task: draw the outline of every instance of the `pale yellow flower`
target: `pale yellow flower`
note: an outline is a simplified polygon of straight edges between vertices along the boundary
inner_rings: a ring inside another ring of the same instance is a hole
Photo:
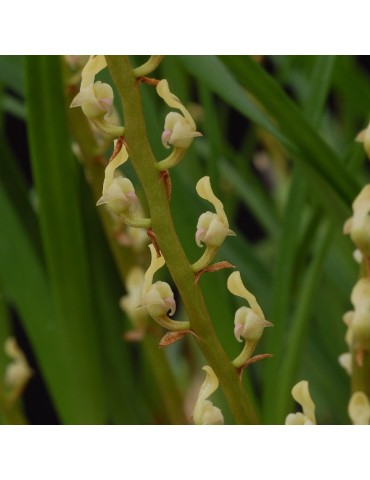
[[[123,134],[123,127],[116,125],[116,116],[114,112],[113,104],[114,96],[112,87],[106,83],[99,81],[95,82],[95,77],[100,71],[106,67],[106,61],[104,56],[99,55],[97,56],[91,56],[81,73],[81,83],[80,92],[76,95],[71,104],[71,107],[81,107],[86,117],[90,120],[104,132],[115,137],[117,137]]]
[[[167,148],[172,145],[181,149],[186,149],[191,145],[193,138],[201,136],[203,135],[196,131],[196,126],[194,121],[189,112],[177,97],[170,92],[167,80],[164,79],[159,82],[156,88],[159,96],[164,99],[164,100],[169,107],[177,109],[181,111],[181,114],[176,112],[170,112],[166,117],[164,126],[164,130],[162,134],[162,143]]]
[[[107,166],[105,170],[105,175],[102,192],[102,197],[98,200],[97,205],[106,204],[109,209],[114,213],[118,215],[132,214],[138,208],[138,201],[133,184],[129,179],[125,178],[121,175],[116,173],[116,169],[121,165],[126,162],[128,158],[128,154],[125,146],[123,144],[121,150]],[[116,146],[117,141],[113,144]]]
[[[220,409],[212,404],[212,402],[206,399],[219,387],[219,381],[213,370],[210,366],[204,366],[203,369],[206,373],[206,378],[201,387],[199,393],[193,412],[193,420],[196,425],[220,425],[224,424],[224,419]]]
[[[33,374],[32,370],[29,366],[26,358],[23,352],[18,345],[16,340],[13,336],[6,339],[4,346],[5,353],[10,357],[12,361],[6,367],[4,379],[5,386],[12,391],[21,391],[25,385]]]
[[[250,307],[241,307],[235,312],[234,327],[234,333],[237,340],[240,341],[242,336],[246,340],[254,343],[258,341],[262,335],[264,327],[268,327],[273,325],[266,320],[262,310],[253,294],[246,289],[241,279],[240,272],[235,270],[228,278],[227,287],[232,294],[244,298],[249,303]]]
[[[210,182],[210,176],[205,176],[200,179],[197,184],[196,187],[197,192],[200,197],[212,203],[217,213],[209,212],[203,213],[199,218],[195,237],[197,245],[200,246],[202,242],[211,247],[218,248],[225,240],[226,236],[235,235],[235,232],[229,229],[229,225],[222,202],[214,195]]]
[[[369,400],[367,396],[364,392],[358,391],[353,393],[350,400],[348,407],[348,413],[351,420],[354,425],[369,425],[370,419],[370,405]]]
[[[369,124],[366,129],[362,130],[358,135],[357,134],[356,141],[363,143],[364,147],[364,149],[369,159],[370,159],[370,124]]]
[[[157,270],[159,270],[165,263],[163,256],[157,257],[156,251],[153,245],[149,245],[151,256],[151,263],[145,274],[141,300],[140,305],[146,308],[149,314],[155,319],[166,316],[168,311],[170,311],[169,315],[173,315],[176,310],[176,304],[172,290],[168,283],[160,281],[158,281],[153,284],[153,277]]]
[[[310,395],[309,390],[308,381],[299,381],[293,388],[291,393],[295,401],[301,405],[304,413],[298,412],[294,414],[289,414],[286,418],[285,425],[312,425],[316,424],[315,409],[315,405]]]

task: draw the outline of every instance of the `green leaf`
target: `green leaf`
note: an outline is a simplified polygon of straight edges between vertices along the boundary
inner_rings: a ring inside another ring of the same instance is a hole
[[[74,363],[80,384],[78,391],[79,404],[76,409],[80,410],[85,405],[84,414],[79,419],[79,423],[105,423],[107,415],[103,391],[103,373],[101,367],[101,354],[98,343],[98,334],[94,312],[94,287],[91,281],[84,229],[80,193],[83,175],[71,152],[70,143],[66,122],[60,60],[57,56],[27,56],[25,61],[26,69],[26,85],[28,116],[28,131],[33,174],[38,197],[41,231],[52,295],[57,310],[58,322],[62,324],[69,342],[69,354]]]
[[[343,202],[348,206],[359,189],[358,183],[340,161],[334,152],[310,124],[294,103],[283,91],[273,78],[266,73],[262,67],[249,57],[231,56],[233,57],[222,57],[223,61],[244,87],[253,95],[275,121],[281,131],[294,145],[293,151],[288,144],[284,144],[293,155],[293,159],[297,160],[305,169],[312,181],[320,179],[321,187],[327,191],[332,190],[335,194],[336,202],[343,212]]]

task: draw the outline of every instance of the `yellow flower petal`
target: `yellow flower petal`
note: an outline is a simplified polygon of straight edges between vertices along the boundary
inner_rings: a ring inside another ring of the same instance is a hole
[[[157,257],[157,254],[153,244],[150,244],[149,247],[151,254],[151,263],[145,274],[144,281],[143,290],[142,295],[144,296],[149,290],[152,285],[153,281],[153,277],[156,271],[160,269],[165,263],[163,256]]]
[[[227,287],[230,292],[234,295],[239,296],[245,299],[249,304],[251,308],[257,315],[263,319],[265,318],[263,312],[256,299],[254,295],[246,289],[241,279],[240,272],[235,270],[229,277],[227,283]]]
[[[310,395],[309,390],[308,382],[303,380],[297,383],[293,388],[291,393],[295,401],[299,403],[302,407],[304,415],[314,424],[316,424],[315,409],[315,405]]]
[[[204,366],[203,369],[206,373],[206,377],[200,389],[197,401],[194,408],[193,415],[193,420],[196,425],[215,424],[223,424],[224,422],[223,416],[220,409],[216,407],[207,399],[219,386],[219,381],[213,370],[210,366]]]
[[[106,62],[105,56],[99,55],[91,56],[83,69],[81,73],[81,90],[93,84],[95,80],[95,76],[102,70],[106,67],[107,63]]]
[[[369,400],[365,393],[359,391],[352,394],[349,404],[348,409],[348,413],[351,420],[354,425],[368,425],[370,421],[370,407]]]
[[[229,227],[227,216],[226,216],[222,202],[216,197],[212,189],[209,176],[202,177],[197,183],[196,188],[197,193],[200,197],[208,201],[214,205],[217,215],[227,228]]]
[[[158,94],[166,103],[169,107],[174,108],[180,110],[188,122],[191,129],[195,131],[196,127],[195,123],[193,119],[188,111],[181,102],[175,95],[170,92],[169,87],[167,80],[163,79],[158,84],[156,88]]]

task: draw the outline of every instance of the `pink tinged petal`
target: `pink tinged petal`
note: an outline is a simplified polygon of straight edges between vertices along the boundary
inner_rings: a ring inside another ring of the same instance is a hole
[[[164,300],[165,304],[170,307],[170,311],[169,315],[171,316],[174,315],[174,314],[176,310],[176,303],[173,297],[166,297]]]
[[[204,228],[199,228],[196,232],[195,238],[196,240],[197,245],[200,247],[202,247],[202,243],[204,240],[205,235],[206,231],[206,229]]]
[[[134,193],[136,192],[129,192],[126,194],[126,198],[127,197],[133,201],[134,203],[138,203],[138,199],[136,194]]]
[[[169,140],[170,140],[172,134],[172,130],[167,130],[165,129],[162,134],[161,138],[163,146],[168,149],[169,148],[170,148],[169,144]]]
[[[102,107],[107,113],[109,115],[111,115],[113,111],[113,99],[109,98],[101,98],[103,99],[99,99],[99,103]]]
[[[237,341],[242,342],[241,335],[241,334],[243,330],[243,326],[240,324],[236,324],[234,328],[234,334],[237,340]]]

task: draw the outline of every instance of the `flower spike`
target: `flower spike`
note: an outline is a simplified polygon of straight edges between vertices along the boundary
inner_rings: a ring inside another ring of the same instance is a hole
[[[224,419],[220,409],[212,404],[212,402],[206,399],[219,387],[219,381],[213,370],[210,366],[204,366],[203,369],[206,373],[206,378],[200,389],[197,401],[194,408],[193,415],[193,420],[196,425],[220,425],[224,424]]]

